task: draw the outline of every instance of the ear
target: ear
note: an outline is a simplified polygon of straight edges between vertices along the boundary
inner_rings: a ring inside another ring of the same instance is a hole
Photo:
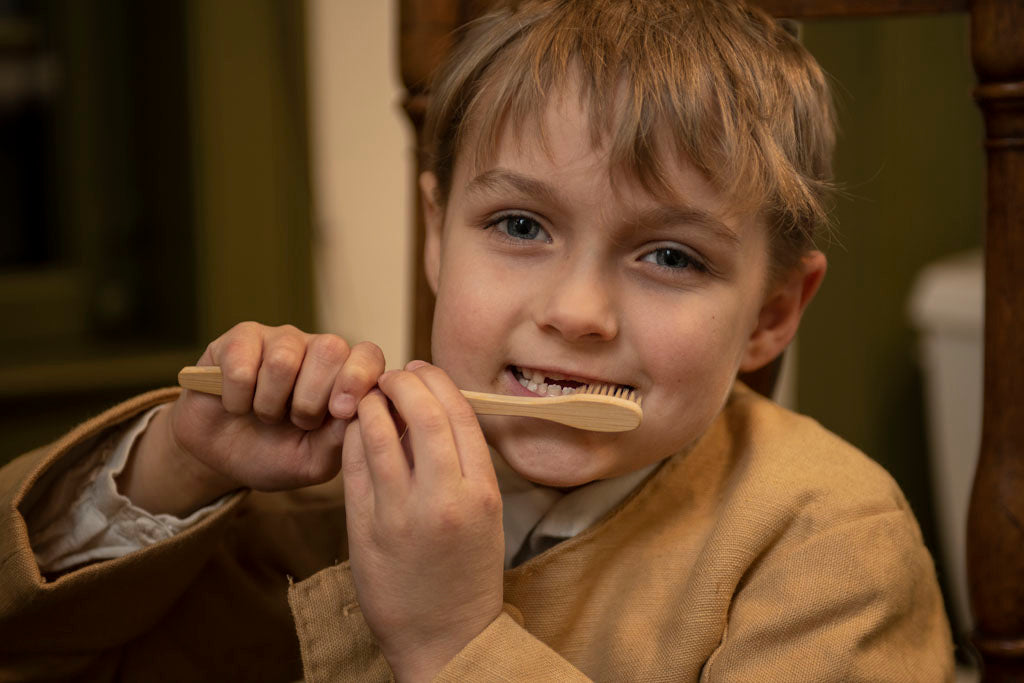
[[[440,267],[441,237],[444,214],[444,209],[439,205],[438,196],[439,186],[436,176],[431,172],[423,172],[419,178],[419,183],[421,195],[421,204],[425,227],[424,260],[425,276],[432,291],[436,296]]]
[[[803,257],[799,266],[786,276],[766,297],[759,314],[757,325],[752,333],[740,365],[740,372],[751,372],[760,368],[772,361],[783,351],[796,334],[803,312],[818,290],[827,271],[827,259],[821,251],[811,251]]]

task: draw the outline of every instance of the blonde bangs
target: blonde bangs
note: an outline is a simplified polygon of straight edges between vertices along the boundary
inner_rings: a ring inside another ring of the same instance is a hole
[[[475,164],[489,164],[503,135],[518,136],[526,125],[543,132],[539,122],[554,95],[563,95],[567,83],[576,81],[595,145],[608,148],[612,170],[636,179],[655,196],[670,197],[673,193],[665,165],[680,158],[690,161],[728,199],[735,211],[762,211],[773,233],[776,265],[786,268],[813,244],[815,236],[827,223],[835,117],[825,77],[811,55],[771,17],[738,1],[678,0],[563,0],[513,3],[469,25],[453,57],[435,80],[427,123],[428,151],[444,202],[448,195],[456,153],[470,153]],[[473,150],[464,149],[472,130]]]

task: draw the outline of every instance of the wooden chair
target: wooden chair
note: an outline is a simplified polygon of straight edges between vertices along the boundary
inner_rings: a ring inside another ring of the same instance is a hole
[[[979,84],[974,93],[985,120],[987,165],[985,338],[984,391],[982,441],[969,512],[967,557],[969,590],[975,626],[972,639],[982,661],[984,682],[1024,681],[1024,369],[1024,116],[1024,0],[753,0],[776,16],[798,19],[857,17],[950,12],[970,13],[973,63]],[[420,140],[428,93],[424,90],[430,74],[451,47],[454,29],[485,12],[489,0],[402,0],[400,4],[400,46],[402,77],[408,92],[404,104]],[[433,302],[423,274],[420,259],[416,260],[413,357],[429,358]],[[772,387],[778,364],[747,380],[765,393]],[[423,252],[422,218],[416,213],[416,254]]]

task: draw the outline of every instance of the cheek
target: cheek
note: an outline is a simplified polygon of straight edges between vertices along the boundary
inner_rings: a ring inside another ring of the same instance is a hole
[[[692,301],[677,307],[667,314],[645,316],[647,321],[636,325],[640,332],[637,344],[655,383],[670,392],[692,392],[696,389],[709,390],[715,393],[731,384],[739,365],[746,339],[742,306],[730,305],[728,301],[719,301],[717,305],[707,305],[701,302]]]
[[[452,271],[442,278],[435,303],[432,337],[432,354],[434,363],[446,370],[457,382],[468,382],[472,374],[484,367],[491,358],[500,353],[510,325],[508,321],[509,299],[479,279],[467,278],[465,273]]]

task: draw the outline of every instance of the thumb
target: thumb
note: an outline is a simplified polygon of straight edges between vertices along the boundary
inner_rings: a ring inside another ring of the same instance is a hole
[[[332,418],[328,416],[324,423],[317,429],[308,433],[310,452],[310,468],[309,473],[312,483],[321,483],[335,477],[341,468],[342,450],[346,428],[349,421]]]
[[[328,412],[323,429],[325,438],[325,442],[329,443],[331,447],[342,450],[347,430],[351,420],[346,419],[334,418]]]

